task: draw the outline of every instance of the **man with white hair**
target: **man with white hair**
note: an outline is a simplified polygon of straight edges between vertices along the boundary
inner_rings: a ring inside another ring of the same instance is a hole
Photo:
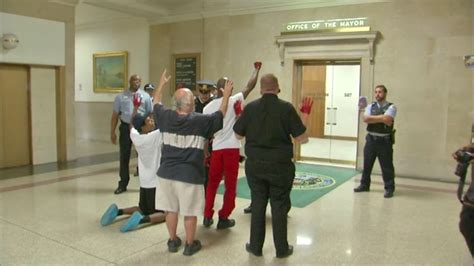
[[[156,124],[162,135],[163,142],[162,146],[161,163],[157,173],[159,177],[159,185],[157,189],[156,207],[166,212],[166,222],[169,234],[169,239],[167,243],[169,252],[177,252],[182,240],[176,234],[179,214],[183,215],[186,239],[183,255],[191,256],[202,248],[199,240],[195,240],[195,235],[198,215],[202,215],[204,208],[204,142],[223,127],[223,119],[226,113],[229,98],[232,93],[233,81],[227,81],[224,87],[222,103],[219,110],[209,115],[205,115],[194,112],[195,108],[193,92],[186,88],[178,89],[174,95],[174,102],[177,110],[166,109],[162,104],[155,104],[154,109]],[[161,89],[155,89],[154,101],[159,103],[161,96]]]

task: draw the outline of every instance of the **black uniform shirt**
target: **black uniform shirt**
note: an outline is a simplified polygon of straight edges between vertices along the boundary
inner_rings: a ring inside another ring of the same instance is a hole
[[[303,124],[294,107],[288,102],[281,100],[275,94],[264,94],[261,98],[247,104],[241,116],[237,121],[233,128],[234,132],[246,138],[245,153],[249,159],[261,160],[275,162],[289,162],[293,157],[293,144],[290,136],[295,137],[299,136],[305,132],[306,128]]]

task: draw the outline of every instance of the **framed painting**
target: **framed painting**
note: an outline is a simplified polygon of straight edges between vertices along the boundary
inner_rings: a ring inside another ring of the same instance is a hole
[[[114,93],[121,92],[128,87],[127,81],[128,75],[128,51],[114,51],[116,52],[94,53],[93,56],[93,88],[94,92],[99,93]]]
[[[189,54],[173,54],[172,59],[172,71],[171,73],[173,81],[172,81],[170,94],[173,95],[175,90],[182,88],[187,88],[193,91],[197,90],[196,89],[196,81],[200,79],[200,53],[193,53]]]

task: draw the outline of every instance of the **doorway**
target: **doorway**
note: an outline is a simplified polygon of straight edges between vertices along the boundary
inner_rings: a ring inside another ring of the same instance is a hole
[[[0,123],[2,126],[0,130],[0,168],[14,167],[19,166],[30,165],[32,161],[31,150],[30,110],[28,85],[29,69],[27,66],[16,65],[0,64],[0,111]]]
[[[358,101],[360,93],[361,75],[360,60],[339,60],[307,61],[295,61],[296,87],[297,102],[307,95],[313,98],[313,109],[307,126],[309,142],[296,148],[297,159],[303,160],[346,165],[352,167],[356,166],[359,116]]]

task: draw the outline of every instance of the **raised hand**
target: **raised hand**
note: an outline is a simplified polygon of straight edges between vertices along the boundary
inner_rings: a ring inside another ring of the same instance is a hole
[[[162,74],[160,80],[160,84],[164,85],[164,84],[168,83],[171,78],[171,76],[170,74],[167,78],[166,74],[167,76],[167,70],[165,69]]]
[[[135,108],[138,108],[140,106],[142,99],[141,95],[139,93],[135,93],[133,96],[133,104]]]
[[[233,87],[233,81],[229,80],[226,80],[224,88],[223,95],[225,97],[230,97],[232,93]]]
[[[301,104],[300,111],[305,114],[309,115],[311,112],[312,107],[313,103],[312,97],[307,96],[305,97],[304,97]]]
[[[243,110],[242,109],[242,102],[243,101],[239,100],[235,102],[233,106],[235,114],[237,115],[235,116],[240,116],[240,114],[241,114]]]
[[[359,109],[363,109],[367,107],[367,97],[363,96],[362,95],[359,99],[358,105],[359,107]]]
[[[260,70],[261,66],[262,66],[262,62],[258,61],[257,61],[253,63],[255,64],[254,65],[255,69]]]

